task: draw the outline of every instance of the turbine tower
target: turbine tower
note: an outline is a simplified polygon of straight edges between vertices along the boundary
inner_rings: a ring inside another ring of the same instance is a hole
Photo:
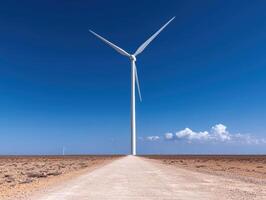
[[[136,61],[136,56],[142,52],[152,41],[175,17],[173,17],[147,40],[141,45],[139,47],[134,54],[130,54],[116,45],[99,35],[91,30],[90,31],[91,33],[97,37],[110,46],[114,49],[119,53],[129,58],[131,62],[131,155],[136,155],[136,123],[135,104],[135,83],[137,86],[138,92],[140,100],[141,102],[142,100],[140,89],[140,86],[138,78],[137,68],[135,63]]]

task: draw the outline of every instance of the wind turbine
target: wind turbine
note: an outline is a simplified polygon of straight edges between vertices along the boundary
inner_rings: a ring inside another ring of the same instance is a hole
[[[65,153],[65,146],[63,146],[62,150],[62,154],[64,157]]]
[[[130,59],[131,63],[131,153],[132,155],[136,155],[136,125],[135,104],[135,84],[137,84],[137,86],[139,97],[141,102],[142,100],[140,89],[140,86],[138,78],[137,68],[135,63],[136,61],[136,56],[141,53],[164,28],[176,17],[173,17],[147,40],[141,45],[139,47],[134,54],[130,54],[121,48],[114,44],[109,41],[91,30],[89,30],[91,33],[116,50],[116,51],[124,56],[126,56]]]

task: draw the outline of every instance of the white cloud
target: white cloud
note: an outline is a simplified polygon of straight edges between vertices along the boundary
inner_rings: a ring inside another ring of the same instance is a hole
[[[244,144],[266,144],[266,139],[264,138],[257,138],[248,134],[241,134],[239,133],[231,136],[232,138],[232,142],[238,142]]]
[[[248,134],[243,134],[237,133],[239,134],[233,134],[228,131],[226,126],[222,124],[217,124],[213,126],[212,125],[210,132],[206,131],[195,132],[189,128],[186,128],[177,132],[174,134],[169,132],[164,134],[165,141],[166,140],[183,140],[188,142],[189,143],[196,141],[194,142],[217,142],[230,143],[251,144],[266,144],[266,138],[257,138]]]
[[[216,125],[212,127],[212,131],[215,139],[223,141],[230,140],[231,138],[231,137],[228,131],[226,130],[227,128],[225,125],[221,124],[216,124]]]
[[[150,136],[146,137],[147,140],[152,141],[156,141],[160,139],[160,137],[158,136]]]
[[[165,133],[165,138],[166,140],[170,140],[174,139],[174,134],[169,132],[167,133]]]
[[[201,132],[195,132],[188,128],[184,128],[186,129],[180,131],[176,133],[176,138],[179,139],[197,140],[205,140],[209,139],[210,136],[208,132],[207,131]]]

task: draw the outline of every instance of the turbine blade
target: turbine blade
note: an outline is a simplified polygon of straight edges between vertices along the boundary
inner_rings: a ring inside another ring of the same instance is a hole
[[[130,54],[128,53],[124,50],[112,43],[96,33],[91,30],[89,30],[91,33],[97,37],[110,46],[118,52],[123,55],[126,56],[130,57]]]
[[[142,52],[149,44],[167,25],[173,20],[174,20],[175,17],[172,18],[163,26],[155,33],[146,41],[138,48],[134,54],[136,56]]]
[[[139,81],[138,76],[136,64],[134,62],[135,72],[136,82],[139,96],[140,100],[141,101],[142,101],[142,97],[141,94]]]

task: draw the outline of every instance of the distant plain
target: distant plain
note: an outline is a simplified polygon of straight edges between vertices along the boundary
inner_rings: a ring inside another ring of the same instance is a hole
[[[207,173],[215,175],[222,176],[239,179],[249,182],[253,182],[257,183],[266,184],[266,155],[153,155],[149,156],[144,156],[150,159],[153,159],[164,164],[188,169],[200,172]]]

